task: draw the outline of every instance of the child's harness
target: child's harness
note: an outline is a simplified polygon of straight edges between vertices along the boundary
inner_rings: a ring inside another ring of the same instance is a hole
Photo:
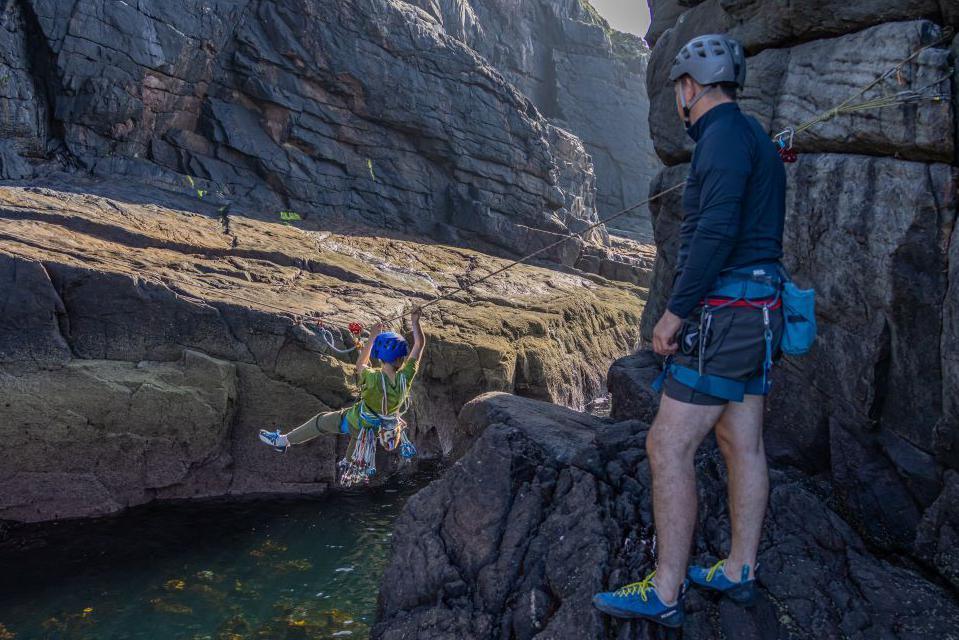
[[[410,407],[409,387],[406,375],[402,373],[397,373],[397,382],[400,386],[401,401],[394,412],[390,413],[388,409],[387,382],[385,373],[380,372],[382,388],[381,412],[372,411],[362,398],[359,403],[359,431],[352,452],[338,464],[342,470],[340,481],[344,486],[351,486],[361,483],[368,483],[370,478],[376,474],[376,463],[375,458],[377,441],[386,451],[394,451],[399,445],[401,456],[409,462],[416,454],[416,449],[406,433],[407,423],[403,417]]]

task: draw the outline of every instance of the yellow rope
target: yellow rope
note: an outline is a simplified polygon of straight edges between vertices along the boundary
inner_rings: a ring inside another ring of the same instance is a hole
[[[844,113],[855,110],[855,106],[850,106],[853,102],[864,95],[870,90],[892,75],[899,72],[904,66],[915,59],[924,52],[945,42],[951,38],[951,30],[945,30],[942,37],[933,42],[918,49],[905,59],[878,76],[840,104],[819,116],[801,124],[794,129],[794,133],[799,133]]]

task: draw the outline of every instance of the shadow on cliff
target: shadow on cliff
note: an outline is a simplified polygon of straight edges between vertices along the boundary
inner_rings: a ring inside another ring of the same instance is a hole
[[[0,182],[0,186],[17,186],[107,199],[114,208],[127,204],[171,209],[189,216],[196,215],[220,221],[224,235],[231,236],[230,221],[237,217],[318,233],[328,233],[357,238],[373,238],[468,250],[504,260],[515,260],[524,257],[487,241],[478,234],[443,224],[432,224],[429,229],[403,231],[387,228],[376,228],[345,217],[312,215],[296,213],[296,220],[284,220],[283,215],[291,212],[267,212],[260,208],[255,209],[234,200],[227,200],[186,185],[180,192],[165,186],[152,186],[126,179],[109,181],[68,174],[56,174],[40,179]],[[45,213],[7,208],[0,215],[11,219],[32,220],[55,224],[107,241],[125,245],[134,249],[159,248],[196,253],[196,246],[170,240],[159,244],[152,236],[138,234],[114,225],[100,224],[80,214],[71,216],[68,210]],[[649,269],[622,263],[625,273],[613,274],[596,267],[587,271],[577,268],[583,261],[578,259],[576,267],[555,260],[570,251],[577,252],[583,257],[590,253],[580,238],[574,236],[558,248],[523,262],[532,266],[584,277],[646,282],[643,274]],[[234,243],[231,249],[204,249],[203,254],[208,257],[244,257],[273,261],[282,266],[303,266],[296,259],[277,253],[265,253],[244,249]],[[471,264],[464,262],[462,285],[485,274],[472,272]],[[553,237],[553,243],[565,236],[557,233]],[[345,271],[335,274],[347,280]],[[184,216],[183,225],[189,225],[189,218]],[[595,251],[604,252],[605,248],[597,247]]]

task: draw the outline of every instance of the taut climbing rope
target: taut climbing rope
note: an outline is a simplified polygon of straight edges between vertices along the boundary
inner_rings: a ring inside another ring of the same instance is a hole
[[[948,97],[944,95],[924,95],[926,91],[949,79],[948,75],[918,90],[909,90],[859,103],[854,103],[869,91],[891,76],[898,73],[909,63],[917,58],[925,51],[944,43],[952,37],[952,30],[944,30],[942,37],[931,43],[919,48],[909,56],[887,70],[837,106],[797,126],[793,132],[797,134],[839,115],[859,111],[877,109],[898,104],[922,101],[922,100],[941,101]]]
[[[929,100],[939,102],[949,99],[945,94],[926,94],[928,90],[944,82],[948,76],[916,90],[909,90],[860,102],[856,101],[886,79],[895,74],[925,51],[946,42],[951,36],[951,31],[945,30],[939,39],[918,49],[909,56],[887,70],[837,106],[793,128],[788,128],[773,137],[785,162],[795,161],[796,155],[792,145],[793,137],[814,126],[840,115]],[[644,200],[598,220],[577,233],[563,235],[556,241],[511,262],[477,279],[461,285],[420,305],[420,309],[435,305],[448,299],[555,248],[570,240],[582,239],[593,230],[657,200],[685,186],[683,181],[660,191]],[[254,300],[234,293],[218,292],[223,296],[276,310],[285,314],[290,312],[290,308],[283,308],[258,300]],[[347,353],[356,349],[347,347],[341,348],[335,346],[332,333],[321,324],[321,334],[330,348],[339,353]],[[0,233],[0,238],[34,246],[55,252],[59,249],[44,246],[37,242],[25,242],[21,239]],[[407,317],[412,311],[408,311],[383,320],[385,325]],[[99,260],[126,268],[130,265],[96,256]],[[298,314],[294,312],[294,317],[299,323],[309,312]]]
[[[918,49],[909,56],[884,72],[837,106],[793,128],[789,128],[773,137],[785,162],[795,162],[797,156],[791,145],[795,135],[839,115],[928,100],[938,102],[947,100],[948,96],[941,94],[926,95],[926,91],[948,80],[948,76],[917,90],[908,90],[858,103],[856,101],[887,78],[901,71],[903,67],[927,50],[944,43],[952,37],[952,30],[944,30],[941,38]],[[591,231],[677,190],[685,185],[685,180],[661,191],[638,203],[621,210],[590,225],[580,232],[565,235],[560,239],[475,280],[471,281],[428,301],[418,308],[423,309],[448,299],[518,265],[523,263],[572,239],[583,238]],[[404,313],[384,320],[385,324],[400,320],[411,312]]]

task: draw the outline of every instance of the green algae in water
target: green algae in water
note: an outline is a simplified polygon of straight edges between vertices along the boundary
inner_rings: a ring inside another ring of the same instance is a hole
[[[17,528],[0,547],[0,638],[22,640],[256,640],[367,638],[374,618],[380,578],[387,562],[392,526],[406,499],[427,480],[423,477],[379,488],[310,501],[174,504],[143,507],[114,518]]]

